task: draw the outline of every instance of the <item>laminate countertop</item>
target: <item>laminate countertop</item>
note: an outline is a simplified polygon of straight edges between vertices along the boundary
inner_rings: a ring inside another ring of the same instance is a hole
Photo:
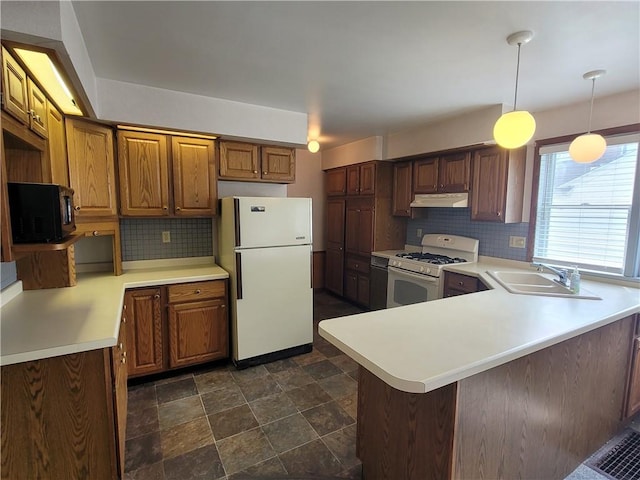
[[[319,323],[319,334],[365,368],[396,389],[413,393],[424,393],[503,364],[636,313],[640,312],[640,289],[597,281],[582,279],[582,290],[601,296],[601,300],[511,294],[486,272],[496,270],[523,270],[500,263],[481,262],[470,264],[455,264],[444,269],[480,278],[490,289],[485,291],[406,306],[325,320]]]
[[[118,277],[103,273],[77,274],[77,285],[72,287],[24,291],[1,307],[0,314],[0,366],[113,346],[117,341],[125,289],[228,278],[228,273],[215,263],[205,265],[131,270]]]

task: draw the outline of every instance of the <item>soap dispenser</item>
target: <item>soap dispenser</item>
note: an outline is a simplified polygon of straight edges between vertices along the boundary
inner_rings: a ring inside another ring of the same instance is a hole
[[[577,266],[573,266],[573,270],[570,276],[569,283],[569,288],[572,293],[576,294],[580,293],[580,274]]]

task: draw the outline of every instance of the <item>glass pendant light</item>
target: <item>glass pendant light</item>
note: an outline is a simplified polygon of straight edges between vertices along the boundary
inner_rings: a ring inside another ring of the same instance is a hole
[[[493,133],[495,141],[498,145],[508,149],[518,148],[524,145],[532,138],[535,131],[536,125],[534,117],[526,110],[517,110],[517,96],[521,45],[528,43],[533,37],[533,32],[529,31],[522,31],[511,34],[507,38],[508,45],[518,45],[518,50],[516,76],[514,102],[514,110],[504,114],[498,119],[494,126]]]
[[[607,145],[605,140],[601,135],[591,133],[591,127],[594,97],[595,83],[596,79],[606,74],[606,70],[596,70],[585,73],[582,77],[586,80],[592,80],[592,86],[588,129],[587,133],[576,137],[571,143],[569,149],[570,156],[575,162],[582,163],[591,163],[597,160],[604,154]]]

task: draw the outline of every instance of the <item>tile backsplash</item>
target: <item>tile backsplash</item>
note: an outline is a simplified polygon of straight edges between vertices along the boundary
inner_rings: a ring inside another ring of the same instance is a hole
[[[175,218],[159,219],[120,219],[122,253],[123,261],[129,261],[174,258],[209,256],[213,255],[214,247],[212,218],[195,218],[191,219]],[[170,243],[163,243],[163,232],[170,232]]]
[[[470,221],[470,208],[428,208],[423,214],[426,218],[410,219],[407,226],[407,243],[413,245],[420,245],[421,237],[417,236],[418,229],[422,229],[422,234],[433,233],[441,233],[471,237],[479,240],[479,255],[503,258],[520,261],[526,261],[526,248],[516,248],[508,246],[510,236],[527,237],[529,227],[529,223],[503,224],[499,223]]]

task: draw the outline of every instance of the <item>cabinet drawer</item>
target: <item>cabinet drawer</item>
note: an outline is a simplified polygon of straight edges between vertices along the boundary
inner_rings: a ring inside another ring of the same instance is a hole
[[[445,289],[451,289],[460,290],[469,293],[477,292],[479,289],[479,282],[477,278],[465,275],[450,272],[446,272],[445,277]]]
[[[168,288],[168,301],[171,303],[200,300],[225,296],[225,281],[204,281],[202,282],[198,282],[170,285]]]
[[[347,258],[346,263],[346,268],[350,270],[355,270],[355,271],[367,274],[369,273],[370,265],[369,261],[361,259],[355,258]]]

